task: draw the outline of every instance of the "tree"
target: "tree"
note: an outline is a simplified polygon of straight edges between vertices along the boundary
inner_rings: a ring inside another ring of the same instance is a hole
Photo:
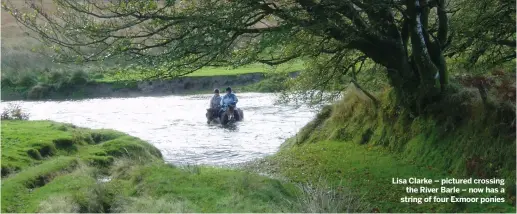
[[[463,59],[467,68],[470,68],[478,64],[482,64],[489,67],[510,61],[515,59],[516,55],[515,48],[516,48],[515,33],[516,29],[515,22],[516,19],[515,0],[499,0],[495,1],[489,0],[479,0],[477,1],[465,0],[454,1],[453,12],[454,16],[451,20],[451,27],[453,31],[454,41],[451,46],[447,51],[445,55],[451,58]],[[514,67],[515,62],[510,66]]]
[[[67,0],[53,0],[59,8],[52,14],[36,3],[28,3],[30,10],[24,12],[9,3],[3,4],[4,8],[16,17],[18,21],[36,33],[46,42],[54,45],[59,60],[72,61],[94,61],[117,57],[126,59],[148,68],[152,67],[157,77],[185,75],[204,66],[241,65],[258,62],[275,65],[301,58],[315,61],[317,65],[307,72],[331,74],[322,76],[330,79],[320,81],[324,84],[345,74],[367,59],[386,68],[388,78],[396,93],[399,103],[417,112],[422,112],[427,104],[434,102],[445,93],[448,83],[448,74],[443,51],[450,45],[448,0],[280,0],[276,1],[260,0],[150,1],[128,0],[123,1]]]

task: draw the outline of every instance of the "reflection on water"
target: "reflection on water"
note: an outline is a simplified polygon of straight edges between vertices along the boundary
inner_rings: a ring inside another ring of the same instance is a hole
[[[94,128],[106,128],[118,130],[140,138],[149,142],[161,150],[165,160],[175,164],[202,164],[215,165],[240,163],[265,156],[274,153],[285,139],[292,136],[314,116],[315,112],[308,108],[283,105],[273,105],[275,98],[274,94],[248,93],[237,94],[239,98],[238,107],[244,110],[244,120],[226,127],[206,123],[205,115],[211,95],[123,98],[95,99],[72,101],[14,102],[21,105],[24,110],[29,113],[31,120],[51,120],[70,123],[83,127]],[[0,107],[5,108],[9,102],[2,102]]]

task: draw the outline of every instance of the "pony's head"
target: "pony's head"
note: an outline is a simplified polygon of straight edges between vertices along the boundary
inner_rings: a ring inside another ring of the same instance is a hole
[[[233,119],[234,115],[235,106],[231,105],[229,105],[226,111],[226,115],[228,115],[228,119],[230,120]]]
[[[215,109],[210,109],[212,108],[208,109],[207,108],[206,117],[209,120],[211,120],[217,117],[216,114],[217,114],[217,110]]]

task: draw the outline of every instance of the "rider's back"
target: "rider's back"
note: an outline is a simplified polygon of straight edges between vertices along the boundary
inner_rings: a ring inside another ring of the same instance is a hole
[[[210,103],[210,108],[215,109],[221,108],[220,107],[220,103],[222,99],[221,96],[217,95],[215,95],[211,98]]]
[[[223,106],[233,103],[237,103],[238,101],[238,100],[235,94],[231,93],[229,94],[225,94],[221,100],[221,105]]]

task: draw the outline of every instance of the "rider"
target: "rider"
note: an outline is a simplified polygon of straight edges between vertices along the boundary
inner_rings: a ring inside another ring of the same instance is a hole
[[[231,104],[235,106],[238,101],[238,100],[235,94],[232,93],[232,91],[231,87],[229,87],[225,89],[226,93],[222,98],[220,102],[220,103],[222,107],[221,111],[226,111],[226,108]]]
[[[210,100],[210,108],[213,109],[218,109],[222,106],[220,106],[221,98],[219,89],[215,88],[217,89],[214,89],[214,94],[212,98]]]

